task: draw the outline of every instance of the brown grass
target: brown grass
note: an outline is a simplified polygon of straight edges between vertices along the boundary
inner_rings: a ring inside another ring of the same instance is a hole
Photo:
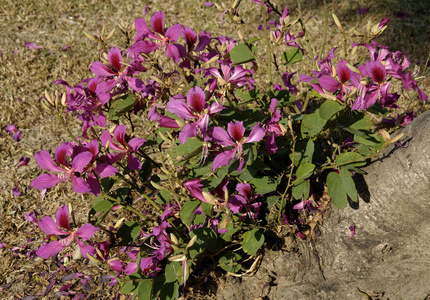
[[[57,90],[62,91],[62,87],[54,87],[53,82],[61,77],[73,85],[91,75],[88,67],[99,55],[97,46],[84,35],[84,31],[94,34],[100,33],[104,25],[108,33],[122,21],[130,25],[143,12],[143,3],[136,1],[109,1],[93,0],[89,1],[11,0],[2,0],[0,7],[0,103],[0,235],[0,243],[5,243],[7,247],[0,249],[0,288],[12,283],[8,289],[0,289],[0,299],[20,299],[24,296],[42,294],[52,278],[62,279],[63,274],[52,275],[57,268],[51,260],[43,261],[39,258],[29,260],[21,254],[13,257],[11,248],[22,246],[31,238],[28,248],[37,249],[44,234],[23,218],[24,213],[34,211],[40,216],[53,215],[60,205],[71,203],[76,211],[76,218],[85,220],[89,202],[89,197],[74,193],[69,184],[50,189],[42,199],[39,191],[30,190],[30,183],[40,171],[32,155],[42,149],[53,151],[57,145],[70,139],[56,119],[42,109],[39,100],[45,90],[52,91]],[[430,42],[428,25],[430,21],[430,8],[413,1],[366,1],[362,0],[346,1],[328,1],[328,12],[335,12],[347,29],[353,26],[362,31],[369,20],[375,23],[388,16],[394,20],[379,41],[394,50],[401,50],[411,58],[413,64],[423,65],[430,52]],[[212,31],[214,36],[224,34],[235,35],[236,28],[226,25],[230,22],[226,18],[224,28],[218,32],[217,17],[220,13],[214,8],[206,8],[203,1],[172,1],[147,1],[150,15],[161,9],[165,11],[167,24],[181,23],[198,31],[203,30]],[[303,13],[316,54],[322,39],[322,30],[324,22],[324,10],[320,0],[302,1]],[[262,23],[254,4],[249,1],[243,1],[241,8],[245,10],[244,19],[253,26]],[[343,38],[330,17],[326,53],[332,46],[341,44]],[[110,289],[104,284],[98,284],[89,294],[108,299],[110,294],[114,294],[117,288]],[[4,130],[5,126],[14,123],[23,133],[23,139],[17,144]],[[95,267],[73,262],[77,271],[98,275],[103,273]],[[110,44],[125,47],[125,40],[117,29]],[[28,167],[14,168],[21,156],[32,157]],[[298,15],[296,1],[282,1],[289,6],[292,19]],[[77,135],[80,130],[79,124],[70,118],[68,122],[71,131]],[[17,198],[12,195],[12,188],[17,182],[23,194]],[[407,19],[397,19],[392,15],[396,11],[407,11]],[[28,41],[39,45],[44,48],[31,50],[23,45]],[[370,8],[370,12],[361,17],[357,13],[358,8]],[[57,284],[45,298],[51,297],[62,285]],[[419,83],[428,92],[429,82],[427,78]],[[417,105],[416,111],[425,109],[424,105]],[[246,36],[247,30],[242,28],[241,33]],[[66,51],[61,50],[65,46],[71,46]],[[303,73],[307,70],[298,70]]]

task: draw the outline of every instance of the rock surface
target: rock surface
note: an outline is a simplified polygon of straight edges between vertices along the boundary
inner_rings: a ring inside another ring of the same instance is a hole
[[[402,139],[408,142],[401,147],[393,145],[384,152],[380,159],[365,168],[366,175],[355,178],[360,197],[358,205],[353,203],[351,207],[341,210],[334,208],[326,218],[321,230],[323,234],[313,243],[304,243],[300,245],[298,251],[266,252],[260,267],[254,276],[240,279],[228,277],[218,285],[217,299],[269,299],[273,300],[302,299],[366,299],[366,294],[374,299],[430,299],[430,111],[427,111],[402,130],[405,135]],[[349,226],[355,226],[356,230],[354,237],[350,238]]]

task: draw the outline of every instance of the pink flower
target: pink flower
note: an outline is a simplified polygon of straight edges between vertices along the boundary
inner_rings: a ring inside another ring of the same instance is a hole
[[[143,53],[147,54],[155,51],[161,48],[166,48],[166,56],[173,59],[175,63],[178,63],[180,58],[180,52],[184,52],[183,46],[175,44],[181,35],[182,25],[178,24],[172,26],[165,31],[165,25],[164,21],[165,17],[163,11],[157,11],[152,17],[150,23],[152,30],[151,30],[143,18],[137,18],[135,21],[136,35],[134,39],[135,42],[129,50],[135,53]]]
[[[35,49],[39,49],[43,48],[43,47],[33,43],[29,42],[25,42],[25,47],[26,47],[32,50]]]
[[[64,142],[55,149],[55,159],[57,164],[54,163],[48,151],[42,150],[35,154],[36,160],[40,168],[48,170],[52,172],[57,172],[60,174],[42,174],[32,181],[31,186],[38,189],[44,189],[51,188],[61,182],[65,182],[72,178],[73,190],[78,193],[83,193],[91,191],[90,185],[83,178],[76,175],[84,172],[84,168],[92,161],[92,153],[87,150],[76,155],[72,155],[73,147],[73,143]],[[72,161],[68,160],[68,156]]]
[[[246,183],[240,183],[236,185],[236,190],[240,195],[234,195],[229,198],[228,203],[232,212],[234,213],[238,213],[244,210],[245,212],[239,218],[243,220],[247,215],[253,222],[257,221],[259,209],[260,211],[261,202],[255,202],[255,199],[259,197],[260,195],[254,193],[252,189],[250,184]]]
[[[94,255],[95,251],[94,247],[84,244],[78,237],[85,241],[91,238],[99,229],[88,223],[83,225],[75,231],[70,228],[69,219],[69,212],[68,207],[65,205],[58,209],[55,222],[50,216],[46,216],[39,220],[38,223],[39,227],[48,235],[54,235],[60,237],[60,240],[55,240],[45,245],[43,245],[37,250],[36,255],[46,259],[57,254],[65,248],[71,245],[74,240],[75,240],[83,256],[88,258],[87,253]]]
[[[185,144],[188,138],[196,136],[199,130],[202,137],[205,138],[207,134],[208,125],[210,116],[221,111],[224,107],[224,106],[215,102],[210,106],[206,101],[206,95],[200,87],[194,87],[196,88],[191,88],[187,95],[187,104],[178,99],[171,98],[167,105],[167,110],[170,112],[175,114],[181,118],[187,120],[192,120],[192,122],[186,124],[182,129],[179,135],[179,138],[182,144]]]
[[[125,141],[126,133],[126,125],[118,125],[114,131],[114,139],[116,143],[114,143],[110,134],[106,129],[101,137],[102,144],[106,147],[109,147],[110,149],[118,151],[117,153],[109,154],[108,157],[110,162],[114,163],[122,159],[127,156],[128,168],[131,170],[141,169],[142,166],[140,162],[135,156],[131,155],[131,153],[137,152],[140,147],[147,141],[142,138],[133,138],[127,142]]]
[[[258,122],[253,128],[249,136],[245,138],[244,136],[245,132],[245,128],[242,121],[237,121],[228,123],[227,127],[227,131],[220,127],[215,127],[212,132],[212,137],[215,142],[219,145],[226,147],[232,146],[234,149],[227,150],[218,154],[215,158],[213,162],[212,168],[214,172],[218,168],[222,166],[227,166],[233,158],[235,158],[240,161],[238,170],[241,171],[244,165],[244,161],[243,146],[246,143],[250,143],[259,142],[265,135],[265,131]]]

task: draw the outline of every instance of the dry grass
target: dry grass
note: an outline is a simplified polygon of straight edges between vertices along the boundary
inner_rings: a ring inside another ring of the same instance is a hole
[[[0,0],[0,94],[0,194],[0,243],[6,243],[7,247],[0,249],[0,288],[12,283],[8,289],[0,289],[0,299],[20,299],[26,296],[43,293],[52,278],[62,279],[63,273],[54,274],[56,262],[44,261],[38,258],[29,261],[23,254],[12,255],[11,248],[23,246],[28,239],[34,239],[27,247],[37,249],[44,234],[23,219],[24,212],[35,211],[39,216],[55,214],[57,207],[71,202],[79,218],[86,219],[85,214],[89,205],[89,198],[72,192],[69,185],[53,188],[41,199],[39,191],[29,189],[30,182],[40,172],[32,155],[42,149],[53,151],[57,145],[70,139],[56,119],[45,112],[39,102],[44,90],[52,91],[56,89],[61,91],[61,87],[53,87],[53,81],[60,78],[64,79],[72,85],[76,84],[83,78],[91,76],[88,66],[99,57],[97,47],[84,35],[84,31],[95,34],[105,26],[107,31],[112,30],[121,20],[129,24],[142,14],[143,5],[136,1],[109,1],[93,0],[89,1],[11,0]],[[366,1],[362,0],[346,1],[328,1],[329,12],[335,12],[343,24],[348,27],[364,28],[369,19],[374,23],[387,16],[394,18],[389,28],[379,41],[394,50],[401,50],[411,58],[413,64],[423,64],[430,52],[429,24],[430,8],[418,1]],[[204,7],[204,1],[172,1],[146,1],[151,14],[161,9],[165,11],[168,24],[181,23],[198,31],[203,30],[211,31],[214,35],[235,34],[236,28],[226,26],[218,32],[217,17],[219,13],[213,8]],[[321,43],[324,18],[322,1],[302,1],[303,16],[312,16],[305,19],[313,46]],[[262,23],[253,3],[243,1],[244,19],[254,25]],[[326,51],[334,45],[338,45],[343,39],[331,20]],[[5,126],[14,123],[23,133],[23,139],[17,144],[4,130]],[[85,293],[108,299],[110,293],[115,293],[115,288],[110,290],[103,284],[99,284],[90,292]],[[76,263],[75,270],[100,275],[96,267]],[[125,46],[126,39],[117,31],[111,41],[112,45]],[[32,157],[28,167],[14,168],[21,156]],[[295,18],[297,6],[295,1],[283,1],[290,9],[290,14]],[[71,130],[78,135],[80,129],[79,124],[72,119],[68,119]],[[12,188],[17,182],[23,194],[17,198],[12,195]],[[396,19],[392,13],[396,11],[407,11],[407,19]],[[23,45],[28,41],[40,45],[42,49],[30,50]],[[361,17],[357,13],[358,8],[370,8],[370,12]],[[420,83],[428,93],[429,82],[427,78]],[[58,290],[61,285],[56,285],[48,295]],[[418,105],[416,111],[426,108]],[[66,51],[61,50],[65,46],[70,46]],[[246,28],[241,32],[246,36]],[[80,287],[73,287],[77,292]]]

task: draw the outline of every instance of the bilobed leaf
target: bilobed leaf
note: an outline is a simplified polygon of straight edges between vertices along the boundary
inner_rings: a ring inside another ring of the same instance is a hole
[[[181,263],[177,262],[170,262],[166,265],[165,270],[165,279],[167,283],[169,283],[177,281],[182,269],[182,267]]]
[[[93,224],[94,225],[98,224],[103,221],[112,208],[112,207],[117,203],[111,200],[105,199],[101,196],[97,196],[99,197],[95,198],[100,200],[90,209],[88,218],[89,222]],[[95,219],[96,214],[97,215],[97,219]]]
[[[345,208],[347,204],[347,194],[346,189],[343,183],[341,176],[335,172],[330,172],[332,173],[329,173],[326,180],[328,191],[328,193],[335,206],[341,209]]]
[[[133,221],[128,221],[121,226],[118,231],[118,235],[122,238],[121,242],[119,244],[123,246],[125,246],[129,244],[134,242],[137,237],[139,236],[141,229],[141,227],[137,222]]]
[[[253,61],[254,60],[254,56],[253,54],[247,46],[243,44],[239,44],[232,48],[229,53],[231,58],[233,62],[237,64],[241,64]]]
[[[354,152],[347,152],[339,154],[336,158],[335,163],[339,166],[343,166],[360,167],[366,165],[366,162],[361,154]]]
[[[309,198],[310,190],[310,182],[306,180],[300,180],[293,185],[292,189],[292,193],[293,197],[297,200],[303,199],[307,199]]]
[[[224,270],[228,272],[235,273],[237,273],[241,268],[242,267],[240,263],[238,263],[241,258],[241,256],[237,253],[227,253],[220,257],[218,262],[220,267]]]
[[[152,295],[153,279],[145,279],[147,280],[140,281],[139,284],[137,293],[138,299],[139,300],[150,300],[152,299]]]
[[[136,105],[138,101],[132,96],[134,95],[125,95],[113,101],[111,107],[110,107],[108,116],[110,120],[118,120],[120,116],[124,115],[126,113],[132,109]]]
[[[302,162],[296,171],[296,174],[297,180],[303,179],[307,178],[312,175],[314,168],[315,170],[315,165],[311,163],[304,162],[303,164]]]
[[[197,208],[201,202],[198,200],[191,200],[193,201],[189,201],[185,202],[181,209],[180,216],[181,219],[184,224],[189,225],[190,225],[194,218],[195,217],[194,212]]]
[[[344,107],[339,104],[335,101],[331,100],[328,100],[324,103],[323,103],[319,109],[319,113],[321,118],[327,120],[329,120],[331,117],[344,108]]]
[[[301,128],[302,136],[306,137],[308,134],[311,138],[315,136],[322,131],[325,125],[327,120],[323,120],[320,116],[318,108],[314,113],[306,115],[304,117],[301,124]]]
[[[355,184],[352,178],[348,169],[344,167],[340,169],[340,175],[344,186],[348,195],[354,202],[358,202],[358,195]]]
[[[279,178],[270,178],[267,176],[263,177],[255,177],[249,181],[249,183],[254,185],[255,187],[255,193],[258,194],[264,194],[269,193],[276,190],[277,187],[279,183]]]
[[[260,248],[264,243],[265,238],[263,234],[257,229],[259,228],[255,228],[251,230],[244,233],[243,236],[242,242],[241,242],[244,252],[250,255],[255,255]]]
[[[200,227],[190,232],[190,237],[193,238],[194,236],[198,236],[194,244],[188,248],[190,257],[194,258],[205,250],[209,250],[210,251],[214,249],[217,243],[217,235],[213,229],[205,227]]]
[[[166,283],[162,286],[159,297],[160,297],[160,300],[175,300],[179,298],[179,284],[176,282],[172,283]]]
[[[258,88],[255,88],[251,90],[244,90],[244,88],[240,88],[235,90],[235,95],[240,98],[244,100],[244,101],[248,101],[254,99],[260,98],[260,94]]]
[[[342,128],[343,128],[343,126],[346,131],[348,127],[349,128],[357,130],[369,130],[373,127],[373,123],[371,119],[364,114],[364,113],[356,111],[352,111],[351,114],[347,114],[342,118],[338,121]],[[352,113],[352,118],[351,116]]]
[[[283,53],[282,56],[283,64],[286,65],[291,65],[297,62],[299,62],[303,60],[303,54],[301,50],[297,48],[291,48]]]

